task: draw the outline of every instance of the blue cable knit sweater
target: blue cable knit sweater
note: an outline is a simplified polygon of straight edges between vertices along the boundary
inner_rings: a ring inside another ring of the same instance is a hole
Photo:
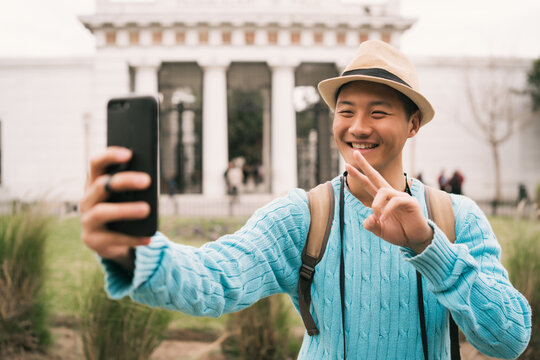
[[[473,201],[463,196],[452,196],[456,225],[456,241],[453,245],[435,224],[430,222],[435,234],[433,243],[417,257],[411,250],[392,245],[363,229],[362,222],[372,212],[345,189],[345,232],[344,236],[346,292],[345,296],[347,359],[423,359],[416,287],[416,269],[423,275],[425,314],[430,359],[449,359],[448,309],[467,338],[474,346],[487,355],[505,358],[515,358],[525,349],[530,337],[531,313],[527,301],[510,283],[506,272],[500,262],[500,247],[485,216]],[[129,274],[111,261],[104,260],[108,293],[113,299],[129,295],[137,302],[181,311],[192,315],[217,317],[226,312],[234,312],[249,306],[261,298],[278,293],[287,293],[298,310],[297,286],[301,262],[300,257],[307,235],[310,219],[305,191],[298,189],[258,210],[239,231],[198,248],[175,244],[159,233],[153,237],[150,245],[137,248],[135,272]],[[343,359],[343,354],[339,276],[340,247],[339,232],[339,217],[335,216],[324,258],[317,266],[312,289],[312,313],[320,331],[318,336],[305,336],[298,359]],[[425,210],[424,185],[415,179],[410,190]],[[336,197],[336,214],[338,214],[339,178],[333,180]]]

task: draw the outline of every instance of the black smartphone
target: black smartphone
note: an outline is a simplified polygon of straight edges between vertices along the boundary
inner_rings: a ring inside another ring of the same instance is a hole
[[[107,108],[107,146],[122,146],[132,150],[132,158],[128,163],[110,166],[106,172],[112,174],[122,171],[135,171],[148,173],[151,178],[151,184],[149,188],[139,191],[114,192],[109,195],[108,202],[126,202],[143,201],[149,203],[151,210],[149,215],[146,219],[109,222],[107,226],[111,230],[134,236],[153,236],[158,228],[158,210],[159,178],[158,164],[159,132],[159,104],[156,98],[149,96],[129,96],[131,97],[114,98],[108,101]]]

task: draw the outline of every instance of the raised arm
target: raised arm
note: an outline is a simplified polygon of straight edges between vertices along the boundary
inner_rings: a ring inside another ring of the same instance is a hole
[[[112,261],[104,261],[107,274],[107,290],[112,297],[118,298],[129,294],[134,300],[153,306],[157,306],[181,311],[192,315],[211,316],[217,317],[224,313],[237,311],[252,304],[261,298],[277,293],[284,292],[295,296],[300,264],[300,254],[303,248],[309,224],[309,214],[305,192],[296,189],[287,196],[276,200],[256,212],[248,222],[238,231],[198,248],[175,244],[161,234],[154,237],[148,246],[137,247],[134,275],[127,274]]]

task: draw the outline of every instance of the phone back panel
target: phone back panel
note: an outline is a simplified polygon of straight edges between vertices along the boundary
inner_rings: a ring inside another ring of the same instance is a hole
[[[150,96],[144,97],[132,97],[111,99],[108,103],[107,109],[108,121],[107,141],[108,145],[122,146],[131,149],[133,153],[132,158],[126,166],[111,166],[108,170],[109,174],[124,170],[146,172],[152,177],[152,183],[148,189],[141,191],[115,192],[110,194],[108,202],[124,202],[145,201],[151,206],[151,214],[144,220],[110,222],[108,226],[111,230],[135,236],[153,236],[158,229],[158,197],[159,185],[158,158],[159,136],[158,131],[159,127],[158,106],[156,99]]]

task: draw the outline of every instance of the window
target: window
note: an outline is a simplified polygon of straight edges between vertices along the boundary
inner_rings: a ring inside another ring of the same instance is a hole
[[[162,31],[158,30],[154,31],[153,30],[152,40],[153,38],[153,43],[154,45],[158,45],[162,44]]]
[[[272,45],[276,45],[278,42],[278,33],[276,30],[272,30],[268,32],[268,43]]]
[[[252,30],[247,30],[245,33],[245,43],[248,45],[253,45],[255,40],[255,32]]]
[[[115,45],[116,43],[116,32],[112,31],[107,31],[105,35],[106,44],[109,45]]]
[[[314,43],[317,44],[321,44],[323,43],[324,35],[322,31],[316,31],[314,34]]]
[[[337,44],[342,45],[344,45],[346,42],[346,33],[343,31],[339,31],[336,35],[336,40]]]
[[[185,31],[177,31],[176,34],[176,43],[179,44],[184,44],[185,42]]]
[[[301,44],[300,43],[301,39],[301,35],[300,31],[292,31],[291,34],[291,43],[295,45]]]
[[[222,31],[222,43],[227,45],[231,44],[232,40],[232,36],[231,31]]]
[[[367,41],[369,38],[368,33],[360,33],[359,36],[359,42],[361,43]]]
[[[130,31],[129,34],[129,44],[132,45],[138,45],[139,43],[139,32],[137,31]]]
[[[208,42],[209,34],[208,36],[208,31],[204,30],[200,30],[198,34],[199,38],[199,43],[203,44],[207,44]]]

